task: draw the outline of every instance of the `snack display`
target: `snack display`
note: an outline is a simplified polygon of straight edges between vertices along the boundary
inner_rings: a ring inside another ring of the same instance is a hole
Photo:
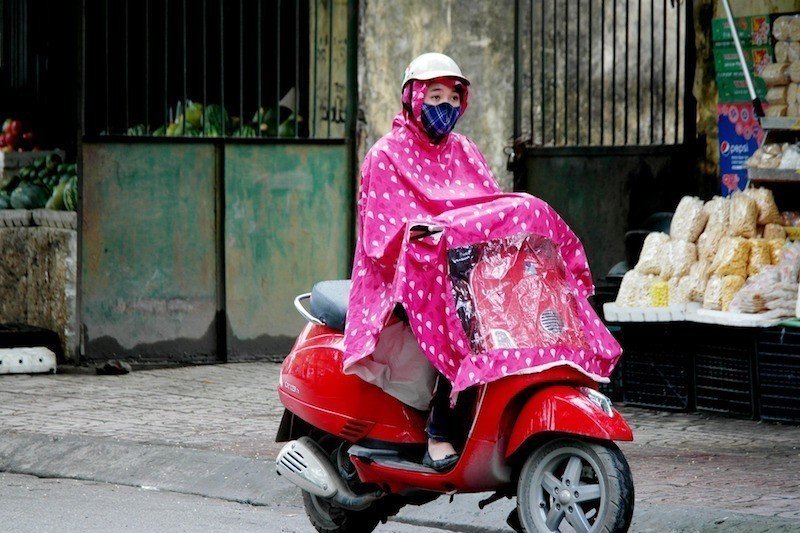
[[[673,217],[670,229],[670,237],[673,239],[695,243],[705,227],[708,220],[709,214],[703,209],[704,205],[703,201],[696,197],[686,196],[682,198],[677,207]]]
[[[766,101],[771,104],[788,104],[787,99],[787,92],[788,86],[778,86],[772,87],[767,91],[766,97]]]
[[[767,65],[761,71],[760,76],[764,81],[768,87],[780,86],[788,84],[790,81],[789,71],[790,63],[775,63]]]
[[[785,241],[784,239],[772,239],[768,241],[769,243],[772,261],[772,265],[778,265],[781,261],[782,254]]]
[[[639,260],[635,268],[637,272],[644,274],[660,275],[661,271],[666,259],[666,246],[670,241],[670,237],[663,233],[657,233],[655,232],[648,235],[645,239],[640,255]]]
[[[625,307],[645,307],[649,305],[650,286],[656,281],[656,276],[642,274],[634,270],[630,270],[624,276],[618,294],[616,302],[619,305]]]
[[[783,226],[779,224],[767,224],[764,229],[763,234],[763,238],[767,240],[780,239],[782,240],[786,238],[786,232]]]
[[[800,60],[800,42],[782,41],[778,41],[775,45],[774,50],[776,61],[780,63],[789,62],[789,63]]]
[[[711,267],[712,272],[718,276],[735,275],[745,277],[747,274],[747,268],[750,250],[750,245],[747,240],[739,237],[726,237],[721,242]]]
[[[720,299],[720,307],[722,311],[727,311],[731,302],[736,294],[745,283],[745,277],[736,275],[727,275],[722,278],[722,283]]]
[[[774,37],[779,41],[800,41],[800,17],[791,15],[785,15],[779,17],[774,21],[772,31]]]
[[[756,236],[756,230],[758,218],[758,208],[756,203],[753,199],[742,193],[737,193],[732,196],[731,201],[729,224],[729,235],[736,237],[740,237],[751,238]]]
[[[703,302],[703,308],[713,310],[720,310],[722,303],[723,277],[719,276],[712,276],[708,281],[704,295]]]
[[[670,293],[669,288],[669,283],[664,281],[654,281],[649,288],[649,305],[652,307],[666,307],[669,303],[669,297]]]
[[[772,264],[772,257],[769,242],[764,239],[752,239],[750,242],[750,251],[747,272],[748,276],[752,276],[758,274],[763,268]]]
[[[689,274],[692,265],[696,263],[698,259],[697,247],[694,243],[680,240],[673,240],[669,245],[668,249],[669,257],[669,277],[681,277]],[[665,277],[663,273],[662,271],[662,277]]]
[[[766,319],[783,316],[797,305],[797,283],[800,276],[800,242],[787,244],[787,228],[800,227],[800,213],[779,211],[771,189],[751,187],[728,198],[716,197],[705,203],[694,197],[684,197],[676,209],[669,236],[662,233],[651,233],[646,238],[636,267],[624,275],[616,302],[617,307],[644,308],[671,308],[658,316],[657,320],[673,320],[676,312],[688,312],[696,302],[710,311],[760,314]]]
[[[775,201],[773,193],[770,189],[751,187],[744,191],[744,194],[755,201],[758,210],[757,221],[757,225],[777,224],[783,219]]]
[[[781,163],[785,146],[784,144],[766,144],[756,150],[754,154],[748,160],[746,164],[749,168],[776,169]]]

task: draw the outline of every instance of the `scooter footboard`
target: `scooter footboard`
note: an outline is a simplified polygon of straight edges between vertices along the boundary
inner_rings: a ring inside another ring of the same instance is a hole
[[[592,389],[562,385],[556,385],[541,389],[531,396],[521,410],[514,425],[506,451],[506,457],[513,455],[530,438],[538,434],[549,432],[575,435],[603,440],[620,441],[633,441],[632,430],[619,412],[612,408],[606,398]]]

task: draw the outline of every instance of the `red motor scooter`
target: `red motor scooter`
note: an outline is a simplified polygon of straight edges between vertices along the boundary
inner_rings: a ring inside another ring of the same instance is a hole
[[[633,514],[634,490],[629,466],[615,442],[633,440],[630,427],[592,380],[569,366],[560,366],[535,374],[509,376],[462,393],[457,406],[465,422],[458,463],[448,472],[437,472],[421,464],[427,441],[425,432],[426,414],[404,404],[377,387],[342,371],[343,331],[350,281],[327,281],[316,284],[311,293],[296,297],[295,305],[308,322],[282,367],[278,392],[286,409],[276,440],[287,443],[276,458],[278,473],[302,489],[305,509],[314,527],[321,532],[368,532],[407,505],[422,505],[444,494],[495,491],[480,507],[504,497],[517,497],[517,515],[508,516],[513,529],[530,532],[572,530],[580,532],[626,532]],[[302,304],[310,297],[310,313]]]

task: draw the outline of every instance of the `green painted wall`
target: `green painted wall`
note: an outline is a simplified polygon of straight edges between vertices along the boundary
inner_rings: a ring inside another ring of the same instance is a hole
[[[350,269],[349,236],[352,228],[351,195],[345,145],[280,145],[227,145],[225,153],[225,249],[226,307],[229,324],[228,337],[228,354],[233,359],[263,354],[286,354],[304,322],[293,308],[293,299],[297,294],[309,291],[316,280],[348,277]]]
[[[84,169],[81,266],[82,276],[81,307],[85,338],[85,359],[94,360],[118,357],[146,362],[211,362],[225,358],[217,352],[217,301],[221,301],[218,277],[224,275],[227,358],[238,360],[286,354],[304,323],[292,306],[295,295],[308,291],[316,280],[346,277],[350,271],[351,192],[346,144],[175,144],[84,144],[83,165]],[[216,191],[217,150],[224,151],[224,191]],[[216,194],[224,193],[224,221],[217,221]],[[224,242],[224,273],[218,273],[217,248]]]
[[[105,143],[83,145],[83,196],[81,264],[82,279],[81,304],[86,359],[103,359],[117,357],[171,360],[195,360],[213,356],[216,349],[215,320],[216,305],[215,206],[215,147],[209,144],[126,144]]]

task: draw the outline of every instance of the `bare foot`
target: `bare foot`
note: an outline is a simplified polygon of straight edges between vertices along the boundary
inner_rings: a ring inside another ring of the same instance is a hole
[[[437,461],[446,458],[447,456],[454,455],[457,453],[451,443],[444,441],[440,441],[433,439],[428,439],[428,452],[432,460]]]

